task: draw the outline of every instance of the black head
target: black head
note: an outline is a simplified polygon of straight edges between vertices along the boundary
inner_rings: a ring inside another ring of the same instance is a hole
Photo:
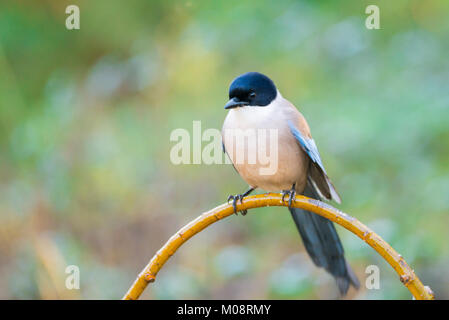
[[[249,72],[244,74],[243,74],[234,79],[229,88],[229,97],[230,99],[225,106],[225,109],[230,109],[245,106],[261,106],[261,107],[269,105],[276,97],[277,91],[276,87],[271,79],[261,73],[255,72]]]

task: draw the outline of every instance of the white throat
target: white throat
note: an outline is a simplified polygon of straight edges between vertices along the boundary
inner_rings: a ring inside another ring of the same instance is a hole
[[[226,119],[232,123],[231,127],[250,128],[256,128],[267,127],[269,123],[277,119],[282,108],[284,99],[278,90],[277,92],[277,96],[271,103],[266,106],[245,106],[236,108],[230,110],[228,115]]]

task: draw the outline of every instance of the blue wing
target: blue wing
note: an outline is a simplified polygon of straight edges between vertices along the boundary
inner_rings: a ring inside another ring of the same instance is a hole
[[[289,119],[288,124],[291,132],[296,139],[299,143],[301,147],[308,156],[314,165],[309,173],[309,177],[312,181],[314,185],[321,195],[330,200],[332,199],[339,203],[341,202],[340,198],[334,187],[332,183],[328,177],[320,156],[317,146],[313,139],[304,136]]]
[[[303,137],[303,136],[299,130],[293,125],[291,121],[288,121],[288,124],[292,133],[299,142],[301,146],[306,153],[312,161],[318,165],[323,171],[325,174],[326,172],[324,166],[320,157],[320,155],[316,145],[313,139]]]

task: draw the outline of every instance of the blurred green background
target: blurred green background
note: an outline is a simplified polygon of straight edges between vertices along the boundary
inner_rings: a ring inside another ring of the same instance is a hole
[[[118,1],[15,1],[0,3],[0,299],[120,299],[147,262],[172,234],[199,214],[224,202],[228,195],[243,192],[247,186],[229,165],[173,165],[170,161],[170,133],[178,127],[192,131],[192,121],[200,120],[203,128],[221,128],[228,87],[234,77],[249,70],[269,74],[283,94],[299,108],[308,120],[328,172],[343,199],[340,209],[360,219],[392,245],[440,299],[449,299],[449,123],[449,1],[156,1],[140,0]],[[321,269],[314,267],[303,246],[288,211],[282,208],[255,209],[245,217],[233,216],[217,223],[190,240],[169,260],[142,298],[263,299],[332,299],[338,297],[334,280]],[[359,291],[350,290],[347,299],[411,299],[410,293],[400,282],[396,273],[376,252],[350,232],[338,227],[348,258],[363,285]],[[65,7],[77,3],[81,12],[81,29],[69,31],[65,26]],[[381,30],[365,29],[365,7],[370,4],[380,5]],[[81,290],[66,290],[66,265],[78,265],[81,273]],[[380,290],[369,290],[364,287],[368,265],[380,267]]]

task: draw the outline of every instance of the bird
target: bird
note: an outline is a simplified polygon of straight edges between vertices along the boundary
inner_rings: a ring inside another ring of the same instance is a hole
[[[357,277],[345,258],[342,244],[332,221],[304,209],[292,208],[291,203],[297,193],[318,200],[333,200],[341,204],[340,197],[326,172],[316,144],[312,137],[308,123],[302,114],[293,104],[283,97],[274,83],[268,76],[258,72],[247,72],[235,78],[231,83],[229,89],[229,100],[224,107],[228,112],[222,127],[222,142],[223,150],[230,159],[236,171],[250,187],[245,193],[228,196],[228,202],[232,201],[235,213],[237,214],[236,204],[258,188],[270,192],[282,192],[282,201],[288,195],[288,208],[308,254],[316,266],[323,268],[334,277],[341,297],[346,295],[351,285],[358,290],[360,285]],[[277,145],[277,154],[274,158],[277,162],[276,170],[268,174],[262,170],[267,165],[258,159],[249,161],[250,157],[262,151],[270,149],[264,143],[272,146]],[[277,138],[269,141],[268,134],[264,135],[265,139],[253,139],[263,130],[275,130]],[[235,141],[243,138],[247,143]],[[242,131],[247,134],[242,136]],[[245,209],[242,214],[247,214]]]

